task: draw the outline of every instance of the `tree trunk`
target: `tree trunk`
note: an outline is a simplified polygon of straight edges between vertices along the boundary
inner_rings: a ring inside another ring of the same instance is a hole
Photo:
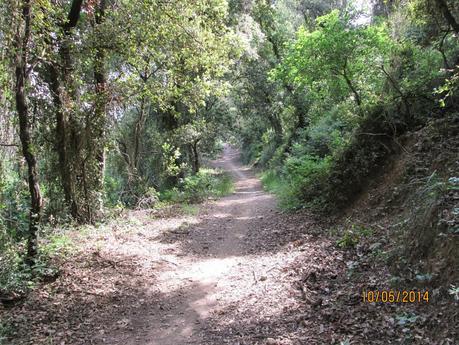
[[[98,45],[95,50],[94,64],[95,100],[95,106],[94,117],[87,125],[87,130],[89,126],[89,137],[87,141],[88,145],[90,173],[88,185],[89,183],[89,192],[86,192],[87,198],[85,202],[88,206],[89,222],[95,222],[94,215],[100,213],[103,207],[103,195],[105,163],[106,110],[108,101],[107,88],[107,79],[105,66],[106,54],[104,48]],[[97,29],[103,22],[105,17],[106,1],[100,0],[95,12],[95,21],[94,28]]]
[[[16,106],[19,122],[19,134],[22,147],[22,152],[28,167],[28,183],[31,203],[30,207],[29,222],[29,229],[27,237],[27,252],[26,261],[29,265],[33,265],[37,252],[37,236],[40,220],[42,205],[42,200],[38,178],[38,166],[31,134],[31,124],[29,110],[27,102],[26,88],[28,80],[27,68],[28,62],[28,47],[30,42],[31,30],[31,0],[22,0],[22,23],[18,25],[16,36],[15,81],[15,94]]]
[[[399,94],[402,101],[405,107],[406,115],[409,121],[412,121],[413,119],[411,112],[411,107],[408,96],[403,92],[394,78],[393,78],[389,72],[388,73],[382,64],[381,68],[383,72],[392,86],[397,92]]]
[[[456,33],[457,34],[459,34],[459,24],[454,17],[448,7],[446,0],[435,0],[437,4],[438,7],[442,13],[448,23],[451,27]]]
[[[446,39],[450,32],[450,30],[447,30],[442,37],[442,38],[438,47],[438,49],[442,57],[445,69],[448,70],[451,68],[448,61],[447,57],[444,50],[444,43]]]
[[[267,117],[269,122],[271,126],[274,131],[275,138],[274,139],[276,144],[280,144],[282,142],[283,132],[282,125],[277,115],[273,114],[271,114],[269,109],[267,109]],[[267,105],[271,106],[272,102],[271,98],[269,94],[265,89],[264,91],[265,101]]]
[[[59,77],[59,72],[54,64],[49,64],[46,72],[47,74],[45,78],[50,88],[54,106],[56,124],[55,133],[55,149],[58,155],[59,162],[59,171],[66,204],[70,207],[71,214],[74,215],[78,214],[77,204],[75,202],[74,194],[72,186],[72,180],[69,161],[68,160],[67,140],[68,132],[68,119],[63,106],[61,85]]]
[[[136,170],[140,169],[139,168],[140,159],[140,152],[141,140],[146,116],[145,105],[146,101],[145,96],[142,96],[139,111],[138,118],[135,124],[134,131],[134,139],[133,137],[134,142],[133,159],[133,164]]]
[[[195,140],[191,145],[192,152],[193,158],[192,156],[193,162],[192,166],[193,168],[193,174],[197,174],[199,172],[200,168],[199,153],[198,148],[198,144],[199,140]]]
[[[69,185],[71,194],[70,208],[72,217],[80,223],[84,223],[88,221],[88,216],[85,211],[84,202],[83,202],[85,194],[84,188],[85,184],[84,177],[85,173],[84,168],[84,158],[81,154],[83,138],[82,137],[82,125],[77,117],[75,108],[78,103],[78,88],[73,77],[74,70],[71,55],[71,41],[72,31],[76,26],[79,20],[82,7],[83,0],[73,0],[67,17],[67,21],[62,25],[64,36],[59,49],[59,53],[61,60],[61,67],[60,76],[63,80],[62,95],[62,99],[66,100],[67,104],[63,104],[62,111],[64,115],[62,119],[67,132],[65,135],[65,149],[61,149],[67,156],[65,160],[66,166],[60,166],[62,171],[66,171],[67,181],[63,181],[63,185]],[[60,111],[56,108],[56,112]],[[56,114],[56,118],[60,115]]]
[[[169,111],[161,113],[161,126],[164,131],[172,136],[174,132],[179,126],[179,122],[175,113],[179,111],[180,104],[178,100],[174,100],[172,104],[175,111]],[[180,178],[184,178],[184,171],[180,169],[180,172],[176,175],[171,175],[167,176],[166,181],[167,186],[176,186],[178,183]],[[177,166],[181,166],[183,162],[183,157],[175,158],[175,163]]]
[[[80,16],[83,0],[73,0],[66,21],[59,24],[64,34],[58,49],[59,61],[52,62],[47,66],[45,79],[49,86],[52,96],[54,108],[56,124],[55,131],[55,149],[58,155],[58,168],[65,201],[70,210],[72,217],[77,220],[82,220],[82,208],[78,191],[78,180],[77,176],[81,176],[80,166],[83,159],[79,154],[82,142],[80,125],[75,117],[74,107],[77,102],[77,87],[74,82],[72,76],[73,69],[70,48],[70,41],[72,30],[77,24]],[[47,44],[51,44],[50,40]]]
[[[59,159],[59,169],[65,200],[70,209],[72,217],[81,223],[94,222],[94,217],[102,207],[102,201],[105,160],[105,137],[107,96],[105,62],[106,58],[104,49],[98,46],[95,47],[94,64],[94,78],[95,96],[94,112],[81,115],[78,110],[79,96],[78,86],[74,78],[74,68],[72,58],[72,42],[73,30],[77,25],[81,15],[83,0],[73,0],[65,22],[60,24],[63,35],[58,47],[60,61],[51,65],[47,70],[48,75],[48,83],[52,92],[55,110],[56,126],[56,149]],[[94,29],[104,21],[106,0],[100,0],[96,7],[93,23]]]
[[[271,114],[273,115],[268,114],[268,120],[269,120],[274,131],[274,140],[276,144],[277,145],[281,143],[282,141],[283,135],[283,131],[281,123],[277,115]]]

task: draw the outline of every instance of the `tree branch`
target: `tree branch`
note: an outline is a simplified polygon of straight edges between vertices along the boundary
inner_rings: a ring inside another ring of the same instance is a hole
[[[411,119],[411,112],[410,105],[408,100],[408,96],[401,90],[397,84],[397,83],[390,74],[385,70],[384,65],[381,65],[381,68],[383,72],[387,77],[389,81],[393,87],[399,94],[406,109],[407,114]]]

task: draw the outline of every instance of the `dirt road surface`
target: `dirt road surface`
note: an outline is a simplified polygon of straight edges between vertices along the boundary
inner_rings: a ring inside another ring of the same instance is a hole
[[[235,190],[233,194],[211,203],[197,220],[179,226],[177,230],[163,236],[162,241],[173,245],[161,254],[163,262],[167,263],[156,275],[149,294],[157,303],[145,303],[132,315],[127,316],[130,332],[123,328],[112,333],[100,343],[133,345],[137,344],[160,345],[201,344],[254,344],[259,342],[288,343],[287,338],[276,341],[276,333],[264,332],[261,323],[266,322],[265,328],[269,330],[269,322],[274,322],[277,317],[282,324],[282,313],[297,305],[299,292],[292,287],[291,281],[282,275],[291,273],[285,268],[294,263],[301,251],[279,250],[284,244],[275,237],[283,231],[273,219],[279,219],[274,197],[263,191],[259,180],[250,169],[241,165],[238,151],[226,146],[222,158],[212,164],[230,173],[235,180]],[[246,328],[251,322],[254,328],[246,336],[235,334],[233,328]]]
[[[178,205],[173,209],[126,211],[111,221],[100,226],[62,232],[75,243],[71,256],[58,264],[61,272],[56,280],[32,291],[25,302],[10,309],[0,309],[0,318],[8,319],[12,332],[8,344],[113,345],[201,345],[314,344],[331,343],[342,336],[324,330],[321,320],[315,317],[318,292],[330,294],[335,275],[333,271],[343,266],[341,254],[335,252],[335,245],[321,235],[313,234],[318,225],[306,214],[285,214],[278,210],[273,196],[263,191],[259,180],[251,170],[240,163],[238,151],[226,146],[222,157],[211,163],[234,176],[235,190],[231,195],[199,205]],[[306,280],[312,273],[313,280],[310,285]],[[324,283],[316,284],[318,275]],[[301,287],[308,286],[308,292]]]

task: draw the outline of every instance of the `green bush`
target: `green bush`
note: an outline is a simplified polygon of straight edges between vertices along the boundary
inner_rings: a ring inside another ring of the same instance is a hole
[[[373,231],[371,229],[361,225],[352,224],[351,226],[344,231],[340,239],[336,242],[339,247],[345,249],[354,248],[360,241],[363,237],[367,237],[372,235]]]
[[[274,170],[267,170],[261,174],[260,178],[262,182],[263,186],[265,190],[273,193],[278,194],[284,185],[281,180],[278,173]]]
[[[162,192],[159,197],[161,201],[165,201],[189,203],[196,203],[201,202],[210,197],[221,197],[230,194],[233,190],[233,182],[229,175],[212,169],[201,169],[197,174],[188,176],[181,180],[178,187],[168,190]]]
[[[295,205],[294,205],[289,201],[283,204],[295,206],[295,208],[300,207],[309,207],[315,205],[319,206],[323,204],[324,201],[320,194],[316,194],[316,190],[321,187],[326,180],[330,171],[331,163],[331,156],[327,156],[323,158],[309,155],[298,158],[293,158],[287,159],[285,168],[289,178],[289,183],[291,190],[291,196]],[[309,198],[310,195],[315,197],[313,198]]]
[[[51,278],[57,276],[59,269],[52,264],[53,258],[61,258],[70,253],[73,247],[70,239],[64,235],[53,235],[41,240],[39,252],[33,267],[25,264],[23,258],[24,246],[23,242],[14,243],[10,240],[4,238],[0,238],[0,291],[5,293],[14,292],[18,294],[24,294],[42,280]]]
[[[9,173],[4,175],[0,183],[0,230],[3,226],[4,231],[7,231],[11,239],[18,241],[22,239],[28,226],[29,202],[28,188],[26,182],[10,171]]]
[[[14,246],[10,243],[6,243],[4,242],[1,249],[0,256],[0,291],[3,292],[14,291],[18,291],[22,292],[27,288],[26,283],[30,277],[27,271],[24,270],[25,266],[23,265],[19,254],[16,246]]]
[[[321,158],[309,155],[305,155],[301,157],[291,157],[286,159],[284,168],[279,173],[274,170],[265,172],[262,176],[261,179],[265,189],[278,195],[281,208],[286,209],[296,209],[310,205],[324,202],[317,198],[305,202],[304,195],[315,189],[326,178],[330,168],[331,156]]]
[[[122,187],[123,182],[121,179],[111,175],[112,174],[105,174],[104,185],[105,198],[104,202],[106,206],[111,207],[115,207],[121,199],[123,186]]]

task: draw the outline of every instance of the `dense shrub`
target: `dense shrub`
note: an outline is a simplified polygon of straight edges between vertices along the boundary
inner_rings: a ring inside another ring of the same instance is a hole
[[[316,127],[311,127],[303,144],[294,146],[292,153],[285,161],[282,168],[274,169],[269,173],[264,175],[263,182],[269,185],[268,189],[280,195],[280,204],[287,208],[312,208],[316,211],[324,212],[337,211],[348,205],[362,190],[370,177],[379,171],[387,156],[397,151],[399,148],[394,137],[395,133],[401,134],[406,128],[406,121],[394,122],[387,118],[387,113],[383,107],[375,107],[370,113],[353,132],[348,132],[349,138],[337,135],[339,130],[335,127],[322,127],[322,122]]]
[[[28,216],[28,191],[26,182],[15,173],[11,171],[5,171],[0,182],[0,229],[3,227],[10,237],[15,240],[20,240],[25,234],[27,228]]]
[[[314,205],[318,206],[325,201],[318,198],[305,199],[304,197],[309,189],[313,190],[323,184],[329,173],[331,159],[330,155],[324,158],[306,155],[301,157],[291,157],[286,160],[284,168],[277,172],[273,170],[267,172],[262,175],[262,181],[266,189],[279,195],[280,204],[283,208],[290,209],[302,208]]]
[[[160,199],[164,201],[194,203],[200,202],[210,197],[220,197],[228,194],[233,191],[233,185],[232,180],[228,174],[212,169],[201,169],[197,174],[188,176],[181,180],[178,187],[165,191],[160,194]]]

